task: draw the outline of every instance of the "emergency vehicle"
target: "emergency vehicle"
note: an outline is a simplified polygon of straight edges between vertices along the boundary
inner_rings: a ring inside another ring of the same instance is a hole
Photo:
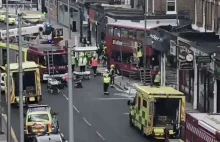
[[[34,62],[24,62],[22,63],[23,73],[23,93],[24,91],[23,102],[26,103],[37,103],[41,101],[42,99],[41,87],[40,78],[39,66]],[[19,64],[17,63],[13,63],[11,64],[10,65],[10,92],[7,92],[7,75],[6,73],[4,77],[5,85],[5,93],[7,95],[5,96],[10,95],[10,100],[9,100],[11,104],[15,104],[15,105],[19,104]],[[5,73],[6,71],[7,65],[5,66],[1,66],[1,68]],[[6,101],[7,102],[8,101],[6,96]]]
[[[67,52],[65,48],[64,47],[48,43],[47,42],[45,43],[41,42],[43,43],[34,43],[29,45],[29,49],[27,51],[27,60],[30,61],[34,61],[38,64],[39,64],[41,68],[40,69],[41,80],[43,81],[47,81],[48,77],[50,77],[50,74],[53,74],[54,77],[64,77],[67,72],[67,67],[68,63],[67,58]]]
[[[169,133],[166,128],[166,142],[219,142],[220,140],[220,114],[210,113],[211,114],[205,113],[187,113],[186,116],[186,121],[184,125],[183,124],[181,129],[176,129],[176,133],[175,137],[170,137]]]
[[[41,134],[47,132],[51,133],[52,132],[57,134],[59,131],[59,124],[57,118],[57,113],[53,111],[53,109],[47,105],[29,105],[26,113],[24,113],[25,121],[24,135],[25,141],[27,141],[35,137],[35,135],[43,135]]]
[[[139,129],[143,135],[148,136],[152,136],[156,138],[157,139],[164,139],[165,135],[165,128],[167,128],[169,132],[169,136],[174,134],[174,130],[171,123],[175,122],[178,124],[177,129],[181,126],[179,125],[185,123],[185,97],[183,93],[170,87],[160,86],[161,87],[149,86],[136,86],[136,90],[137,92],[135,97],[133,101],[129,100],[128,104],[130,107],[129,121],[131,127],[135,127]]]

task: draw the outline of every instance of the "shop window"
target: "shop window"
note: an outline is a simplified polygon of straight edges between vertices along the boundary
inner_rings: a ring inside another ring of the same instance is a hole
[[[137,30],[136,35],[136,39],[141,40],[143,41],[144,39],[144,31]]]
[[[134,39],[136,38],[136,30],[128,30],[128,37]]]
[[[121,37],[128,38],[128,29],[122,28],[121,31]]]
[[[121,37],[121,29],[119,28],[114,28],[114,32],[113,30],[114,34],[114,36],[117,37]]]
[[[113,27],[108,27],[108,36],[113,36]]]

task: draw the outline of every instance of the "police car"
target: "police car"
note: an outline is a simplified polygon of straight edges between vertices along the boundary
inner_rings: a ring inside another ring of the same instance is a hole
[[[68,142],[64,137],[64,135],[62,134],[48,134],[40,136],[35,136],[31,142]]]
[[[52,108],[47,105],[30,105],[32,106],[28,106],[27,112],[24,115],[25,119],[25,123],[24,136],[27,141],[31,138],[32,138],[36,135],[42,135],[42,133],[59,133],[59,124],[57,118],[57,113],[55,113],[52,109]]]

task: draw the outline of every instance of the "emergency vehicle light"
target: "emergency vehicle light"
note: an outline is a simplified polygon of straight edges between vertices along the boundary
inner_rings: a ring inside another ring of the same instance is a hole
[[[48,43],[51,44],[52,42],[52,40],[48,40]]]
[[[216,134],[216,131],[218,131],[214,128],[210,126],[204,122],[202,121],[198,121],[198,125],[202,127],[210,132],[214,134]]]

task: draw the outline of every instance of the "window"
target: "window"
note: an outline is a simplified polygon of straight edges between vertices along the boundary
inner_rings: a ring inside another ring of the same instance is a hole
[[[152,102],[150,102],[149,115],[152,115],[154,111],[154,103]]]
[[[133,53],[128,53],[122,52],[121,54],[121,51],[117,50],[119,51],[113,51],[112,54],[112,58],[115,59],[113,60],[117,62],[121,62],[122,59],[122,63],[130,64],[131,63],[131,59],[133,55]]]
[[[121,37],[128,38],[128,29],[122,28],[121,31]]]
[[[142,31],[138,30],[136,34],[136,39],[140,40],[144,40],[144,31]]]
[[[113,28],[112,27],[108,27],[108,36],[113,36]]]
[[[46,61],[45,58],[47,57],[43,56],[39,56],[39,64],[42,65],[46,65]]]
[[[114,36],[117,37],[121,37],[121,33],[120,28],[114,28]]]
[[[128,30],[128,37],[134,39],[136,38],[136,31],[134,30]]]
[[[147,101],[145,100],[143,100],[143,107],[147,108]]]
[[[66,54],[62,55],[56,54],[58,55],[53,55],[53,59],[54,65],[61,66],[67,65],[68,64],[67,61],[68,63],[67,59],[67,55]]]
[[[49,117],[48,114],[31,114],[29,115],[28,116],[28,122],[44,122],[49,121]]]
[[[167,0],[167,14],[176,14],[176,0]]]
[[[139,98],[138,96],[138,110],[140,110],[141,100],[140,96]]]

